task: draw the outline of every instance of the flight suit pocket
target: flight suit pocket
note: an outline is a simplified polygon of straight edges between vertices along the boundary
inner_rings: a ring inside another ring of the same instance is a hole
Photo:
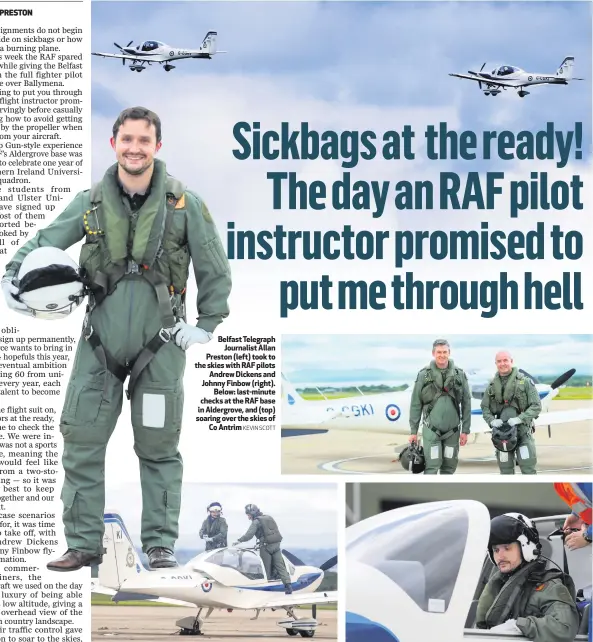
[[[175,250],[169,251],[167,255],[169,264],[171,283],[177,291],[181,291],[186,287],[190,261],[189,251],[186,245]]]
[[[102,257],[99,244],[86,242],[82,245],[80,253],[80,261],[79,259],[80,266],[86,270],[88,278],[93,281],[96,274],[102,267]]]
[[[155,385],[145,385],[137,387],[132,398],[131,411],[135,442],[135,448],[140,457],[154,461],[176,457],[180,435],[183,404],[183,391],[181,385],[178,389],[167,390]]]
[[[72,379],[68,385],[61,417],[61,423],[65,424],[78,425],[92,423],[97,420],[103,399],[105,379],[104,375],[99,375],[87,377],[82,377],[79,375],[76,379]]]
[[[230,274],[230,269],[227,258],[222,247],[220,240],[215,237],[206,243],[204,247],[212,265],[214,270],[214,273],[219,276],[224,276]]]

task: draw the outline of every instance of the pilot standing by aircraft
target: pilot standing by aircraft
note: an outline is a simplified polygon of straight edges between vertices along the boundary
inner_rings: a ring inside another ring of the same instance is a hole
[[[270,579],[274,573],[278,576],[283,583],[285,588],[285,594],[290,594],[293,592],[289,576],[282,555],[280,544],[283,538],[275,521],[271,516],[263,514],[257,506],[253,504],[249,504],[245,506],[245,513],[252,523],[246,533],[232,544],[235,546],[240,543],[246,542],[256,537],[260,544],[260,555],[265,567],[267,578]]]
[[[50,246],[64,250],[85,238],[79,261],[92,290],[59,425],[64,439],[63,463],[65,476],[62,492],[64,526],[68,549],[64,555],[46,565],[52,571],[70,571],[102,563],[103,548],[104,472],[106,447],[122,408],[123,382],[130,376],[126,393],[131,402],[134,449],[139,459],[142,494],[141,540],[151,568],[175,567],[174,546],[177,539],[183,467],[178,445],[182,421],[185,352],[192,344],[209,342],[215,329],[229,313],[227,300],[232,286],[229,265],[211,215],[200,198],[167,173],[165,164],[154,157],[161,147],[161,122],[157,115],[141,106],[124,110],[114,123],[111,144],[117,160],[93,188],[79,193],[68,207],[46,228],[20,248],[8,265],[1,285],[9,308],[28,315],[32,312],[12,295],[19,290],[13,282],[25,257],[35,248]],[[185,323],[185,296],[191,259],[197,284],[197,326]]]
[[[434,360],[419,372],[412,392],[410,410],[410,423],[411,435],[408,442],[417,442],[420,422],[423,422],[422,438],[426,463],[425,474],[454,474],[458,464],[459,445],[465,446],[471,427],[471,395],[467,378],[463,370],[455,366],[450,356],[450,346],[447,340],[435,340],[432,352]],[[460,423],[463,431],[459,434]]]
[[[532,423],[541,413],[541,401],[536,388],[531,379],[520,372],[513,365],[513,359],[508,351],[499,351],[495,357],[497,373],[489,384],[482,399],[481,406],[484,420],[493,429],[492,438],[496,448],[496,456],[501,474],[515,474],[515,457],[523,474],[536,474],[537,460],[535,442],[532,435]],[[497,431],[502,428],[505,422],[510,428],[516,428],[516,447],[507,452],[502,444],[497,443]]]
[[[547,562],[541,555],[541,546],[537,529],[530,519],[519,513],[509,513],[492,519],[488,551],[491,560],[498,569],[491,577],[479,598],[476,615],[476,626],[480,629],[488,629],[493,632],[520,634],[536,642],[573,642],[579,627],[579,618],[576,606],[574,581],[569,576],[554,568],[546,568]]]
[[[207,551],[227,547],[227,540],[228,526],[226,520],[222,515],[222,505],[218,502],[212,502],[207,508],[208,516],[204,521],[199,532],[199,537],[204,540],[206,544],[205,549]]]

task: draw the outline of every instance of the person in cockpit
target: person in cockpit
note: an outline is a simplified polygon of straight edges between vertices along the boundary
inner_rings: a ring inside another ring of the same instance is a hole
[[[520,513],[509,513],[492,519],[488,550],[489,557],[498,569],[491,577],[479,598],[476,616],[476,628],[499,632],[518,633],[536,642],[572,642],[577,634],[579,626],[579,618],[576,606],[574,582],[570,576],[555,568],[549,568],[546,559],[541,556],[541,545],[537,529],[530,519]]]

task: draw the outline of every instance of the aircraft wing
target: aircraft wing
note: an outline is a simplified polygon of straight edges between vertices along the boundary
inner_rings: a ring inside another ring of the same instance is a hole
[[[488,78],[477,76],[465,74],[459,74],[451,73],[448,75],[464,79],[469,79],[477,82],[481,82],[486,84],[504,87],[514,87],[521,86],[519,82],[510,80],[508,81],[492,80]]]
[[[296,593],[289,595],[279,595],[276,599],[271,599],[256,608],[281,608],[285,606],[296,606],[303,605],[324,604],[337,602],[338,596],[337,591],[330,591],[326,592],[318,592],[303,594]]]
[[[569,410],[554,411],[546,412],[542,412],[535,421],[535,426],[548,426],[560,424],[569,423],[580,421],[593,421],[593,407],[588,407]],[[490,433],[491,429],[484,420],[481,414],[472,414],[471,431],[472,434],[485,433]]]
[[[541,413],[535,421],[535,426],[543,426],[581,421],[589,421],[593,420],[593,409],[592,407],[569,410],[554,411]]]
[[[153,62],[163,62],[176,59],[177,58],[170,58],[166,56],[162,55],[153,55],[149,57],[141,56],[137,56],[126,54],[115,54],[96,52],[92,52],[92,55],[109,58],[113,58],[127,60],[135,61],[142,62],[140,61]]]

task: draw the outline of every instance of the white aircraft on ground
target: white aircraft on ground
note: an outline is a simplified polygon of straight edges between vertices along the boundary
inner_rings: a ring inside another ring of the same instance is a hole
[[[103,543],[107,552],[99,569],[98,582],[93,585],[93,591],[112,595],[112,601],[141,600],[190,604],[198,607],[197,616],[179,619],[176,623],[182,635],[201,635],[204,621],[200,616],[203,609],[207,609],[206,620],[215,609],[228,610],[256,610],[256,618],[263,609],[285,610],[288,617],[278,622],[292,636],[313,637],[317,626],[316,605],[337,602],[337,592],[316,592],[324,577],[324,573],[337,564],[337,556],[328,560],[318,568],[306,565],[289,552],[283,551],[284,560],[290,576],[293,592],[290,596],[284,594],[284,585],[278,580],[267,578],[261,558],[253,549],[230,547],[201,553],[181,567],[148,571],[142,565],[121,517],[117,512],[109,511],[104,514],[105,532]],[[313,618],[297,618],[293,608],[302,605],[312,605]]]
[[[554,74],[544,74],[525,71],[517,67],[506,65],[499,66],[489,73],[482,71],[487,63],[483,64],[479,72],[469,70],[467,74],[450,73],[450,76],[476,81],[486,97],[490,95],[495,96],[508,88],[516,89],[519,97],[523,98],[530,93],[524,87],[549,84],[566,85],[572,80],[584,80],[580,78],[573,78],[574,56],[567,56]]]
[[[486,553],[490,530],[490,516],[486,505],[472,500],[453,500],[415,504],[385,512],[361,521],[346,528],[346,556],[347,578],[346,601],[346,642],[367,642],[374,639],[383,642],[416,642],[420,639],[444,642],[494,642],[525,641],[524,636],[507,633],[499,633],[474,628],[478,599],[493,568]],[[591,601],[591,546],[570,551],[564,548],[560,530],[566,515],[534,518],[542,545],[542,554],[551,561],[550,566],[569,572],[577,588]],[[577,640],[586,642],[591,620],[591,606],[583,602]],[[421,532],[422,545],[417,541]]]
[[[127,46],[123,47],[116,43],[113,44],[123,53],[117,54],[93,52],[92,55],[104,57],[121,59],[124,67],[126,60],[130,60],[129,70],[140,72],[145,68],[146,63],[150,64],[157,62],[164,65],[164,69],[168,72],[176,67],[170,64],[170,61],[192,58],[203,59],[211,59],[215,54],[228,53],[224,51],[218,51],[216,43],[217,31],[208,31],[199,49],[183,49],[174,47],[160,41],[145,41],[135,47],[131,46],[133,41],[129,42]]]
[[[330,430],[361,431],[372,433],[386,433],[392,435],[409,435],[409,413],[412,391],[411,387],[403,391],[355,396],[329,400],[309,401],[303,399],[289,381],[282,374],[282,437],[294,437],[309,434],[321,434]],[[543,384],[535,384],[542,401],[542,410],[534,426],[548,426],[548,432],[551,437],[551,425],[589,420],[593,420],[593,408],[582,408],[571,410],[549,411],[550,403],[558,393],[561,386],[576,372],[573,368],[557,378],[551,385]],[[479,399],[472,395],[472,412],[471,433],[476,435],[491,432],[490,426],[483,420]],[[418,433],[422,433],[422,425]]]

